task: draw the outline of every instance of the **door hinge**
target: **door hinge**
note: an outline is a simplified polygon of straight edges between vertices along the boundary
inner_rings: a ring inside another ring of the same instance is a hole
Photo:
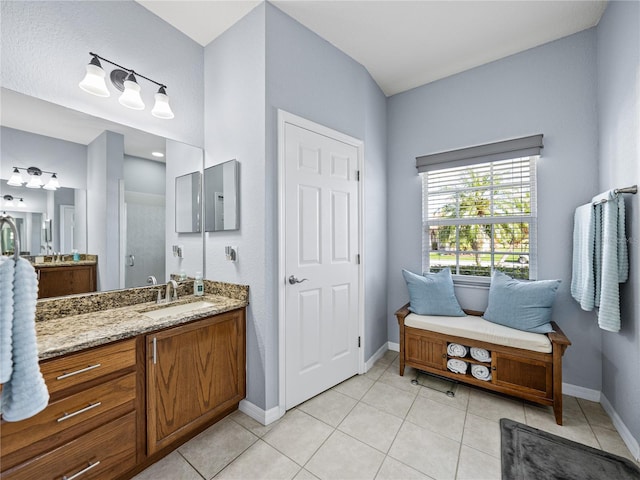
[[[358,169],[356,172],[356,181],[360,181],[360,172]]]
[[[361,262],[360,254],[356,254],[356,264],[358,264],[358,266]]]
[[[359,335],[358,340],[358,348],[361,348],[361,338]]]

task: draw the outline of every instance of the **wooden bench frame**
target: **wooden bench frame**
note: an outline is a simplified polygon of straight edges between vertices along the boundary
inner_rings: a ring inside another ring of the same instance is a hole
[[[571,343],[555,322],[551,323],[555,331],[546,334],[552,345],[552,352],[544,353],[506,346],[405,326],[404,320],[410,313],[407,303],[395,313],[399,323],[400,338],[399,372],[402,377],[406,366],[482,388],[510,395],[539,404],[553,407],[556,423],[562,426],[562,357],[566,349]],[[449,371],[447,365],[447,343],[457,343],[470,347],[483,348],[491,352],[491,363],[477,362],[468,356],[463,359],[470,363],[483,364],[491,368],[492,379],[488,381],[478,380],[469,373],[460,374]],[[464,310],[468,315],[481,316],[482,312]]]

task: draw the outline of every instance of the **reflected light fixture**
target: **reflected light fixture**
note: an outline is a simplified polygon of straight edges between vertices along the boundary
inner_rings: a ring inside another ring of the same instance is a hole
[[[120,65],[90,51],[92,59],[86,68],[87,72],[84,78],[78,86],[83,90],[96,96],[108,97],[109,93],[104,80],[106,74],[101,65],[100,60],[118,67],[110,72],[110,78],[111,82],[115,88],[122,92],[118,100],[123,106],[136,110],[144,110],[145,105],[141,95],[141,88],[136,77],[142,78],[160,87],[155,95],[155,103],[151,112],[153,116],[163,119],[174,119],[174,114],[169,104],[169,98],[166,91],[167,86]]]
[[[14,197],[11,195],[4,195],[3,198],[4,202],[3,206],[6,207],[11,207],[24,208],[26,207],[26,203],[23,198],[19,197]],[[15,204],[14,201],[18,201]]]
[[[15,186],[22,186],[26,183],[26,188],[43,188],[47,190],[57,190],[60,186],[56,173],[54,172],[43,171],[37,167],[30,167],[26,168],[14,166],[12,174],[10,178],[7,182],[8,185]],[[50,174],[52,175],[47,184],[44,184],[41,177],[43,173]],[[23,170],[27,172],[29,176],[28,180],[25,180],[19,170]]]

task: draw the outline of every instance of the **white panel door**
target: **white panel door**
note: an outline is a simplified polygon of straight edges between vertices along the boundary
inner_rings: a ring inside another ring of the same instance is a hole
[[[358,183],[358,149],[354,146],[286,122],[284,133],[284,200],[285,312],[285,358],[286,366],[285,405],[288,409],[358,373],[359,354],[358,349],[359,267],[357,263],[359,226]]]

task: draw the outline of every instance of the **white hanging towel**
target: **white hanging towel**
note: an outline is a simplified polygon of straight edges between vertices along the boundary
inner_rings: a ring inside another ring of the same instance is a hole
[[[594,270],[595,240],[595,224],[594,205],[591,203],[576,208],[574,219],[573,244],[571,291],[572,297],[578,302],[583,310],[589,311],[593,310],[595,303],[595,274]]]
[[[623,197],[610,190],[593,198],[594,203],[605,199],[606,203],[597,203],[595,207],[596,226],[595,233],[595,305],[599,306],[598,315],[598,323],[601,329],[617,333],[620,329],[620,306],[619,283],[625,283],[628,277],[628,254],[625,230],[625,207]]]
[[[0,384],[6,383],[9,379],[11,375],[13,362],[12,359],[12,333],[13,311],[13,290],[14,268],[14,258],[0,255]]]
[[[12,327],[12,351],[13,369],[9,381],[3,385],[1,399],[1,408],[3,419],[11,422],[23,420],[35,415],[47,407],[49,396],[48,391],[39,367],[35,325],[35,316],[38,287],[38,282],[34,268],[26,259],[20,258],[15,265],[13,288],[13,301],[14,307]]]

